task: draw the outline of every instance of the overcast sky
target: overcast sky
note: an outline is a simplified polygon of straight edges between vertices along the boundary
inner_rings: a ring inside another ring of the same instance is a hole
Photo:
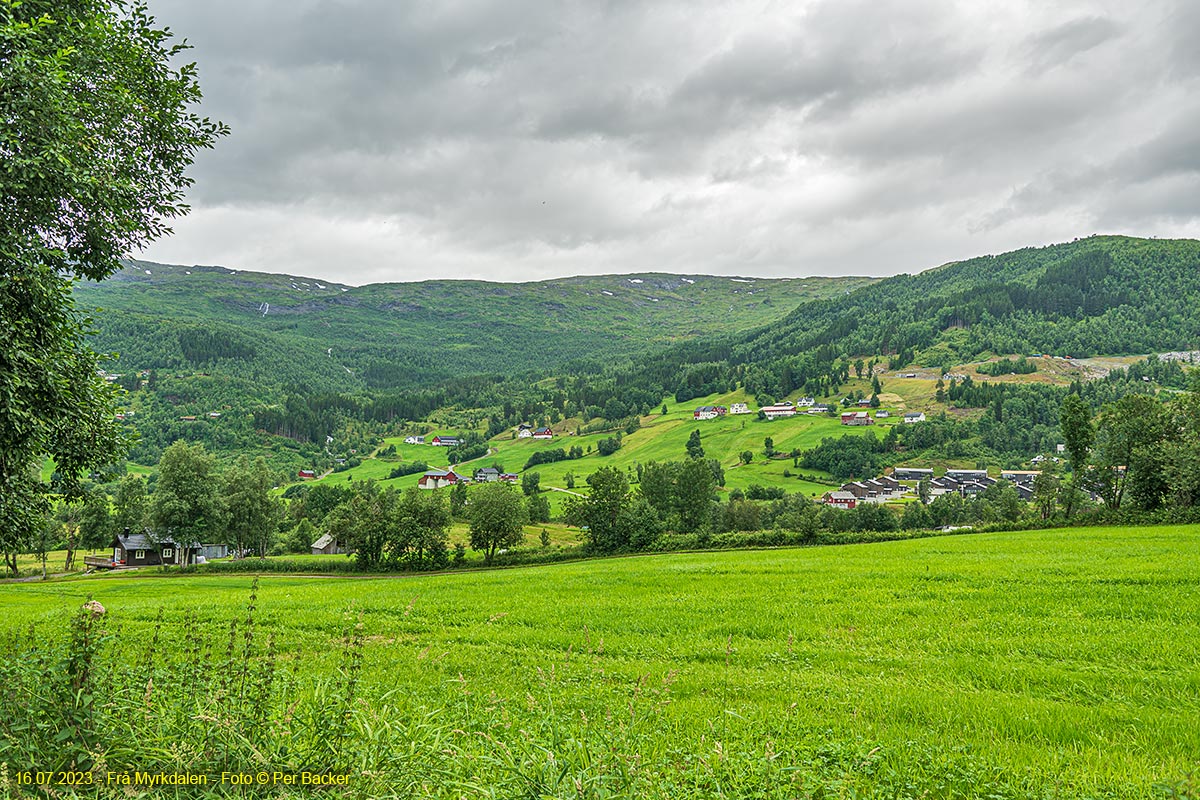
[[[758,2],[374,0],[150,0],[152,13],[193,44],[205,95],[202,112],[227,122],[233,133],[195,163],[191,215],[141,256],[152,260],[302,274],[350,283],[462,277],[521,281],[585,273],[651,271],[783,276],[911,273],[952,260],[1099,233],[1200,236],[1200,5],[1194,2],[967,2],[850,0]]]

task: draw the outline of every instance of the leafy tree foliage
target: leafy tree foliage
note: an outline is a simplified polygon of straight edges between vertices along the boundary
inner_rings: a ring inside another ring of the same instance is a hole
[[[158,478],[152,499],[150,514],[154,535],[162,539],[170,538],[181,544],[212,542],[222,532],[224,517],[218,490],[220,485],[215,458],[201,445],[189,445],[184,442],[177,442],[166,450],[158,465]]]
[[[140,4],[125,5],[89,0],[31,0],[0,4],[0,192],[0,314],[6,333],[0,344],[0,547],[13,570],[16,552],[35,532],[46,509],[46,489],[35,474],[45,456],[55,457],[65,492],[78,494],[80,473],[114,462],[127,446],[112,413],[118,390],[98,374],[99,361],[85,340],[86,324],[75,311],[69,291],[73,278],[100,280],[119,268],[119,258],[168,231],[167,220],[185,212],[181,192],[190,182],[184,173],[198,149],[208,147],[224,129],[187,111],[200,97],[193,65],[174,68],[172,61],[183,47],[171,45]]]
[[[138,475],[129,474],[123,477],[119,483],[113,501],[114,508],[113,529],[117,532],[122,532],[127,529],[133,532],[140,532],[146,525],[150,508],[145,479]]]
[[[485,554],[485,561],[490,563],[498,549],[511,547],[521,543],[524,537],[523,528],[527,521],[527,513],[520,493],[506,483],[495,482],[484,484],[472,493],[469,509],[470,523],[470,542],[472,548]]]
[[[224,489],[222,498],[226,523],[226,541],[238,552],[246,551],[261,557],[267,555],[272,548],[282,512],[281,502],[269,493],[276,482],[261,457],[252,464],[244,457],[225,471],[223,477]]]
[[[78,516],[79,544],[87,549],[92,550],[108,547],[111,543],[115,532],[119,530],[114,524],[114,519],[110,512],[108,495],[101,490],[93,488],[84,495],[84,500]]]

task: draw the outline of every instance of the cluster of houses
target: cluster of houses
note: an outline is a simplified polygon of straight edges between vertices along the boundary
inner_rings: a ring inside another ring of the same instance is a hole
[[[461,476],[452,470],[431,469],[423,474],[418,482],[418,487],[422,489],[436,489],[459,484],[497,482],[516,483],[520,477],[515,473],[505,472],[493,467],[486,467],[475,470],[471,477]]]
[[[427,444],[431,446],[453,447],[458,446],[461,442],[461,437],[453,436],[434,436],[427,441],[425,435],[410,435],[405,438],[404,443],[412,445],[422,445]]]
[[[462,438],[457,436],[434,436],[427,440],[425,435],[409,435],[404,440],[405,444],[453,447],[457,446],[462,442]],[[554,437],[553,431],[547,427],[535,427],[522,423],[517,430],[517,438],[531,438],[539,440],[548,440]]]
[[[838,490],[826,493],[822,499],[823,503],[835,508],[852,509],[859,503],[878,503],[899,500],[913,490],[891,476],[880,476],[873,479],[845,484]]]
[[[965,497],[972,497],[982,493],[988,488],[996,483],[997,479],[989,477],[986,470],[947,470],[946,475],[930,480],[930,493],[931,497],[952,493],[958,493]],[[1040,471],[1034,470],[1006,470],[1001,472],[1000,480],[1004,480],[1013,485],[1022,500],[1031,501],[1034,495],[1033,482]]]
[[[800,409],[807,409],[807,413],[814,414],[825,413],[829,410],[828,406],[816,404],[814,398],[804,397],[794,404],[790,401],[764,406],[758,410],[769,420],[784,417],[790,417],[796,415]],[[694,420],[706,420],[718,418],[729,414],[736,415],[753,413],[747,403],[733,403],[730,407],[720,406],[702,406],[694,409]]]
[[[890,418],[891,414],[885,410],[879,410],[873,419],[869,411],[848,411],[841,414],[840,419],[841,424],[847,426],[865,426],[875,424],[875,420]],[[902,420],[903,424],[912,424],[925,421],[926,417],[923,412],[910,412],[903,415]]]
[[[913,492],[913,488],[899,481],[929,481],[930,499],[956,492],[964,497],[973,497],[982,493],[1000,480],[1006,481],[1013,486],[1022,500],[1031,501],[1034,495],[1033,484],[1036,477],[1041,474],[1039,470],[1002,470],[998,479],[990,477],[986,469],[948,469],[943,476],[935,477],[933,469],[927,468],[895,467],[891,475],[885,475],[872,479],[844,484],[838,490],[825,493],[821,500],[824,504],[835,508],[852,509],[861,503],[879,503],[899,500]]]
[[[816,403],[812,397],[802,397],[795,403],[788,401],[761,407],[759,410],[766,419],[770,420],[795,416],[803,409],[809,414],[825,414],[831,410],[830,406]],[[752,412],[747,403],[734,403],[727,407],[718,405],[714,406],[709,405],[697,407],[693,413],[694,420],[698,421],[714,419],[728,415],[748,414]],[[875,420],[891,418],[888,410],[878,410],[873,417],[870,411],[848,411],[841,414],[841,424],[849,426],[863,426],[875,424]],[[926,421],[925,413],[921,412],[904,413],[902,420],[904,424],[912,424]],[[862,400],[856,404],[861,408],[870,407],[870,400]]]
[[[531,438],[539,440],[547,440],[552,439],[554,435],[552,430],[548,427],[541,427],[534,429],[533,426],[524,423],[518,426],[517,433],[517,438]]]

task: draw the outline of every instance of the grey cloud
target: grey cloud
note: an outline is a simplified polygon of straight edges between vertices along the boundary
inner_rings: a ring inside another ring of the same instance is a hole
[[[979,4],[918,0],[894,6],[861,0],[713,0],[664,3],[466,0],[460,2],[160,0],[152,10],[194,42],[206,99],[202,111],[230,123],[234,134],[196,164],[195,218],[179,221],[177,237],[152,248],[149,257],[319,274],[337,268],[339,279],[425,277],[432,265],[456,275],[494,278],[653,268],[771,274],[910,271],[955,257],[1071,238],[1092,224],[1192,229],[1200,214],[1186,190],[1195,183],[1198,126],[1189,105],[1200,63],[1192,43],[1200,18],[1190,3],[1161,0],[1136,7],[1110,2]]]
[[[1026,42],[1024,48],[1028,58],[1031,71],[1043,71],[1066,63],[1086,52],[1120,36],[1121,30],[1117,23],[1107,17],[1084,17],[1072,20],[1032,36]]]

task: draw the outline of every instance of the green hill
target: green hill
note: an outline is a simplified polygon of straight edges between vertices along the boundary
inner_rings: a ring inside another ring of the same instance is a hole
[[[1194,350],[1200,342],[1200,242],[1193,240],[1152,240],[1123,237],[1094,237],[1073,242],[957,262],[914,275],[895,276],[846,294],[802,305],[782,320],[745,333],[676,344],[630,371],[627,383],[648,391],[695,397],[736,379],[760,399],[783,397],[795,391],[816,394],[832,383],[836,362],[875,357],[894,369],[910,365],[946,367],[994,354],[1052,354],[1077,357]]]
[[[350,392],[372,389],[415,389],[466,375],[556,370],[582,359],[596,370],[611,361],[670,342],[755,328],[780,319],[801,303],[857,289],[873,281],[866,278],[815,278],[775,279],[645,274],[577,277],[519,284],[450,280],[348,286],[310,278],[240,271],[219,267],[185,267],[131,261],[121,272],[100,284],[79,283],[74,291],[78,307],[94,313],[97,349],[122,354],[116,369],[201,370],[273,385],[299,384],[312,390]]]

